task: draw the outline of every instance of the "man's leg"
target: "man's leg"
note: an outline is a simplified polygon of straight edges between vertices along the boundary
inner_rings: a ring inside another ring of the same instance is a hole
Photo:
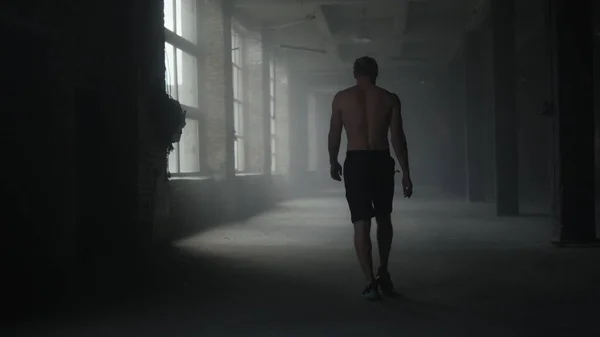
[[[375,214],[377,222],[377,237],[380,261],[380,265],[377,274],[377,283],[383,292],[389,295],[393,294],[393,284],[388,269],[388,264],[391,248],[393,236],[393,229],[391,219],[391,215],[393,208],[394,191],[395,187],[394,183],[395,163],[391,157],[387,156],[383,156],[378,162],[377,168],[378,172],[377,176],[373,201],[375,208]]]
[[[368,284],[373,282],[374,278],[372,258],[372,244],[370,236],[371,222],[370,220],[359,220],[354,222],[354,244],[358,259]]]
[[[353,219],[354,227],[355,228],[354,243],[358,259],[366,279],[366,285],[362,292],[363,297],[371,301],[380,299],[378,290],[378,286],[373,273],[372,252],[372,245],[370,235],[371,220],[369,216],[368,220],[359,220]]]
[[[377,237],[379,253],[380,261],[379,269],[387,271],[388,267],[389,256],[393,237],[393,229],[391,221],[391,215],[385,216],[377,216]]]
[[[351,220],[354,226],[354,244],[357,256],[362,270],[365,276],[367,285],[362,293],[364,297],[370,300],[375,300],[379,298],[377,287],[374,281],[372,257],[372,245],[370,236],[371,222],[373,215],[373,208],[371,196],[369,192],[369,182],[366,178],[368,158],[364,158],[362,153],[352,153],[348,152],[344,167],[344,180],[346,191],[346,195],[351,215]]]

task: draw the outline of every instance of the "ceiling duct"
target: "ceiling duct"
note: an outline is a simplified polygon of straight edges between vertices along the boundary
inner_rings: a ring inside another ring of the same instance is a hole
[[[282,29],[298,25],[307,22],[315,20],[317,18],[315,13],[311,13],[306,15],[304,15],[306,16],[302,19],[297,20],[283,24],[271,27],[270,29],[271,31],[276,30]]]
[[[281,44],[283,45],[279,45],[279,48],[285,49],[296,50],[305,51],[310,52],[323,54],[327,54],[327,50],[323,49],[314,48],[299,46],[285,45]]]
[[[363,44],[372,42],[372,39],[366,25],[367,18],[366,7],[362,9],[362,15],[360,27],[358,33],[352,38],[353,42]]]
[[[358,43],[362,44],[371,43],[372,39],[366,27],[362,26],[356,36],[352,38],[353,43]]]

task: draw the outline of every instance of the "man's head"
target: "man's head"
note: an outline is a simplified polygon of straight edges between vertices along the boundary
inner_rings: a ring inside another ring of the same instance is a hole
[[[379,70],[377,62],[373,58],[366,56],[359,58],[354,62],[353,71],[354,69],[354,75],[355,79],[366,78],[373,83],[374,83],[378,76]]]

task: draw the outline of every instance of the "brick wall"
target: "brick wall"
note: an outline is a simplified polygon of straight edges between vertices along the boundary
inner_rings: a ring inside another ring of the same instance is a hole
[[[230,38],[230,17],[224,12],[223,1],[217,0],[207,0],[198,2],[200,41],[205,51],[204,57],[201,61],[199,82],[202,86],[201,91],[202,102],[201,107],[206,116],[205,120],[207,163],[207,168],[213,175],[223,178],[226,173],[228,163],[227,156],[232,152],[231,148],[233,132],[232,124],[227,120],[227,116],[233,108],[231,98],[233,94],[231,85],[226,77],[227,67],[231,72],[231,41],[228,48],[225,40]]]
[[[170,239],[175,240],[188,237],[215,227],[225,225],[230,222],[245,219],[269,209],[280,199],[282,194],[277,190],[269,177],[260,175],[238,177],[229,181],[216,181],[212,179],[192,178],[184,178],[174,179],[169,182],[170,201],[171,205],[170,220],[171,225],[166,233]]]

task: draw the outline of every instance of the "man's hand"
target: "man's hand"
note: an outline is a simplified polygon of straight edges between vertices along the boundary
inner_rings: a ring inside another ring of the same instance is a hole
[[[330,174],[332,179],[337,181],[341,181],[342,180],[341,175],[342,177],[342,166],[337,162],[333,163],[332,162],[330,169]]]
[[[413,187],[412,182],[409,175],[403,175],[402,181],[404,197],[409,198],[412,196],[413,191]]]

